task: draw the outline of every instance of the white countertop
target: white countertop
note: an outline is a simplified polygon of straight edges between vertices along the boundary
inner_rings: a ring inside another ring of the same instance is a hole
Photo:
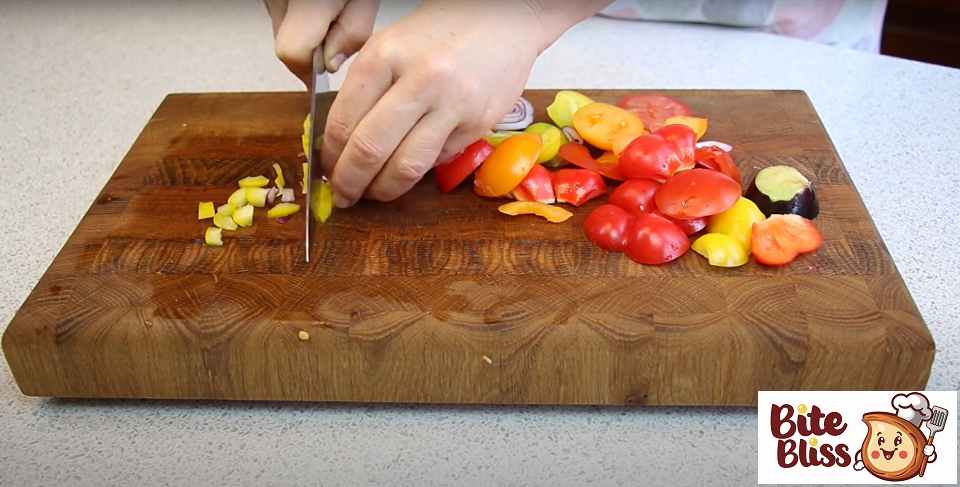
[[[0,485],[423,485],[520,485],[756,484],[756,408],[481,407],[46,400],[21,395],[4,360],[0,360]],[[0,159],[7,181],[0,208],[9,222],[1,237],[0,326],[1,332],[57,253],[165,95],[174,92],[265,91],[303,89],[274,57],[269,21],[261,0],[146,2],[34,2],[12,0],[0,3]],[[960,390],[960,248],[957,191],[960,184],[960,71],[725,28],[643,24],[594,17],[573,29],[540,58],[527,84],[531,88],[756,88],[803,89],[809,94],[938,344],[929,390]],[[385,1],[380,26],[411,7]]]

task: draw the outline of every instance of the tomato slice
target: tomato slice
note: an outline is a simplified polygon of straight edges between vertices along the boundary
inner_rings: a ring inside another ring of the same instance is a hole
[[[708,127],[708,119],[685,116],[677,116],[675,117],[671,117],[664,121],[663,125],[664,127],[669,125],[680,124],[690,127],[696,134],[696,140],[699,141],[705,133]]]
[[[637,136],[632,135],[621,135],[616,137],[611,140],[611,144],[612,148],[610,152],[617,156],[619,156],[623,151]]]
[[[553,173],[553,189],[557,203],[568,203],[579,207],[590,200],[606,194],[608,188],[603,178],[596,172],[584,169],[561,169]]]
[[[612,150],[612,140],[619,136],[640,136],[644,129],[644,124],[639,117],[628,111],[613,105],[598,102],[586,105],[577,110],[573,117],[573,126],[583,139],[595,147],[602,150]]]
[[[523,215],[528,215],[528,214],[540,216],[553,223],[560,223],[572,217],[572,213],[561,207],[535,202],[519,201],[515,201],[501,205],[498,209],[501,213],[512,216]]]
[[[695,165],[696,134],[689,126],[678,124],[665,126],[655,133],[660,135],[673,144],[676,148],[677,155],[680,161],[680,165],[677,171],[683,171],[692,169]]]
[[[718,171],[730,177],[740,185],[742,182],[742,176],[732,157],[729,153],[718,147],[712,146],[706,146],[708,147],[696,148],[694,158],[697,165]]]
[[[690,248],[690,241],[683,231],[667,218],[651,213],[645,213],[636,218],[627,231],[627,239],[623,251],[631,260],[643,264],[655,265],[669,262],[678,259]]]
[[[692,112],[688,106],[679,100],[663,94],[655,93],[639,93],[627,96],[620,100],[618,106],[637,115],[643,123],[651,132],[655,132],[661,128],[666,120],[672,117],[685,116],[691,116]]]
[[[611,151],[605,151],[601,156],[596,159],[597,163],[602,165],[606,164],[610,164],[619,165],[619,158],[616,154]]]
[[[665,215],[679,219],[688,219],[706,217],[722,212],[733,206],[741,196],[741,186],[729,177],[716,171],[700,168],[696,168],[688,171],[680,172],[662,184],[655,196],[656,205]]]
[[[610,179],[620,181],[625,181],[628,179],[621,170],[619,164],[601,164],[594,160],[586,146],[573,142],[568,142],[561,146],[558,152],[559,156],[568,162],[584,169],[590,170]]]
[[[708,221],[708,217],[704,217],[689,219],[676,219],[662,214],[658,209],[653,212],[664,216],[680,228],[686,235],[690,236],[695,234],[706,228]]]
[[[661,184],[649,179],[633,179],[622,183],[613,190],[607,200],[608,204],[614,205],[626,211],[633,216],[637,216],[657,209],[654,197]]]
[[[536,164],[531,170],[520,184],[510,192],[511,196],[518,201],[533,201],[546,204],[551,204],[556,202],[553,187],[553,174],[540,164]]]
[[[448,161],[438,165],[434,169],[437,185],[442,193],[448,193],[457,187],[479,167],[494,151],[494,147],[484,139],[480,139],[467,147]]]
[[[681,162],[676,146],[660,134],[652,134],[635,138],[620,155],[620,161],[619,166],[624,175],[632,179],[646,178],[659,182],[664,182],[678,171],[681,166]]]
[[[636,218],[620,207],[609,204],[604,204],[593,210],[582,222],[582,227],[588,240],[604,250],[619,252],[623,249],[627,241],[627,231]]]
[[[542,146],[542,139],[539,134],[521,133],[508,138],[495,148],[477,170],[474,182],[474,192],[480,196],[491,197],[503,196],[519,185],[535,165]]]
[[[752,227],[751,250],[758,262],[767,265],[781,265],[791,262],[798,254],[816,251],[822,245],[823,239],[821,232],[811,221],[801,216],[793,214],[775,214],[764,220],[755,222]]]

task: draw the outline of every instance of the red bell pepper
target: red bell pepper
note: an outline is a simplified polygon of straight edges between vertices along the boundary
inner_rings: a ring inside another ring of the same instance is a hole
[[[588,148],[581,144],[574,142],[567,142],[561,146],[558,151],[558,155],[565,160],[579,167],[596,173],[613,180],[624,181],[628,179],[620,170],[619,164],[605,164],[597,162],[591,155]]]
[[[557,203],[567,203],[579,206],[594,198],[605,195],[607,191],[606,181],[596,172],[584,169],[560,169],[553,174],[553,188]]]

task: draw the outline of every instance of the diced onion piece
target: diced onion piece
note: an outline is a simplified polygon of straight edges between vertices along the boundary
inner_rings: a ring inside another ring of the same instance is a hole
[[[320,181],[314,181],[317,186],[317,190],[311,196],[310,209],[315,220],[323,223],[328,219],[332,212],[333,203],[332,192],[330,181]]]
[[[265,188],[249,187],[251,188],[246,188],[246,198],[249,203],[250,204],[256,207],[264,207],[266,204],[267,194],[269,190]]]
[[[237,208],[237,207],[230,203],[227,203],[217,208],[217,215],[221,215],[228,216],[232,215]]]
[[[273,204],[278,193],[278,188],[274,187],[270,188],[269,187],[266,198],[268,204]]]
[[[308,163],[304,162],[303,164],[303,168],[302,187],[302,194],[306,194],[307,192],[307,172]]]
[[[236,208],[241,208],[247,204],[247,188],[242,187],[235,191],[228,199],[228,203],[233,205]]]
[[[214,225],[219,228],[224,230],[231,231],[238,229],[238,225],[233,219],[232,215],[218,214],[214,216],[213,221]]]
[[[252,205],[246,205],[239,208],[233,213],[232,218],[239,226],[244,227],[248,227],[253,224],[254,208]]]
[[[293,188],[283,188],[281,195],[281,201],[285,203],[290,203],[294,202],[296,198],[294,192]]]
[[[260,175],[261,176],[252,176],[244,178],[239,181],[239,186],[243,188],[250,187],[264,187],[269,183],[269,179],[264,176]]]
[[[212,218],[215,214],[214,206],[213,202],[200,202],[198,210],[198,219],[201,220],[209,218]]]
[[[284,217],[292,215],[296,213],[300,210],[300,206],[298,204],[290,203],[280,203],[268,210],[267,217],[272,219]]]
[[[584,141],[582,137],[576,130],[573,126],[564,126],[561,130],[566,138],[570,141],[572,141],[582,145]]]
[[[282,169],[278,163],[273,163],[273,167],[277,175],[275,180],[276,186],[279,191],[283,190],[285,186],[285,179],[283,175]]]
[[[512,216],[528,214],[534,214],[542,217],[553,223],[560,223],[572,217],[572,213],[560,207],[537,202],[525,201],[516,201],[499,206],[499,212]]]
[[[696,144],[696,148],[715,147],[719,148],[727,152],[732,152],[732,146],[728,144],[722,142],[714,141],[701,141]]]
[[[212,246],[223,246],[222,235],[222,229],[215,227],[208,227],[205,232],[205,244]]]
[[[513,108],[493,129],[497,131],[504,131],[523,130],[532,124],[534,120],[534,107],[529,101],[520,96]]]

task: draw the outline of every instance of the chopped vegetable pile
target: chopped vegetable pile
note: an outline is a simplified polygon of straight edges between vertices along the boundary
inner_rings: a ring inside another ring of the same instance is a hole
[[[640,93],[625,97],[616,105],[594,101],[579,92],[562,90],[545,110],[553,123],[534,123],[532,104],[521,97],[512,112],[486,136],[433,169],[440,192],[450,193],[473,174],[473,191],[481,197],[516,199],[499,207],[500,212],[509,216],[535,214],[556,225],[574,216],[559,204],[579,207],[591,200],[607,196],[606,203],[592,210],[581,223],[587,239],[605,251],[622,252],[635,262],[654,266],[676,260],[691,249],[716,267],[738,267],[747,263],[751,254],[761,264],[772,266],[788,264],[800,254],[812,252],[822,246],[822,235],[812,221],[820,211],[813,184],[795,168],[780,165],[762,169],[744,193],[742,175],[731,155],[731,145],[715,141],[700,141],[708,129],[708,119],[695,117],[689,107],[681,101],[662,94]]]

